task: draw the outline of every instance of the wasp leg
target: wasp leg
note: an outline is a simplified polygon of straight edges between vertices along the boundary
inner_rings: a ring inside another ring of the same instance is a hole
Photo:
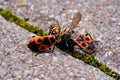
[[[69,41],[71,41],[70,36],[70,34],[68,33],[66,34],[65,34],[64,38],[65,44],[68,48],[69,46]]]
[[[65,39],[65,44],[68,48],[69,47],[67,41]]]
[[[67,41],[68,40],[66,36],[65,37],[65,44],[68,48],[69,47]]]
[[[55,45],[54,45],[52,50],[50,51],[53,53],[54,53]]]

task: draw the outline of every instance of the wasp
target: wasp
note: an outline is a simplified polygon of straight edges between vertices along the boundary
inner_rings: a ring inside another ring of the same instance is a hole
[[[97,45],[97,41],[96,41],[92,38],[90,34],[86,33],[87,34],[81,34],[78,32],[73,31],[74,28],[77,27],[77,26],[81,19],[81,13],[79,12],[77,12],[74,16],[70,25],[71,26],[65,27],[61,32],[59,23],[55,26],[51,26],[49,32],[50,30],[50,32],[52,35],[57,34],[61,35],[58,37],[58,40],[56,44],[60,46],[62,46],[62,48],[66,48],[70,50],[73,50],[78,49],[84,52],[85,53],[86,53],[90,54],[95,52],[96,50]]]

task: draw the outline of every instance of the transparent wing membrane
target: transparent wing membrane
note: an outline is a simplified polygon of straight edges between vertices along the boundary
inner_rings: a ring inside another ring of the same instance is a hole
[[[79,12],[77,12],[74,16],[72,20],[72,22],[70,26],[70,28],[71,30],[76,27],[77,27],[77,26],[81,19],[81,13]]]

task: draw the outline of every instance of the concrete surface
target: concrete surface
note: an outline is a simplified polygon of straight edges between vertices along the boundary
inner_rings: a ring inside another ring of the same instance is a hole
[[[102,80],[100,79],[107,80],[113,80],[113,79],[106,75],[98,69],[86,64],[83,62],[74,58],[69,55],[63,55],[61,51],[57,49],[56,49],[54,53],[44,53],[37,56],[35,56],[35,52],[30,51],[27,47],[26,44],[27,40],[32,36],[35,35],[23,29],[16,25],[6,21],[0,15],[0,26],[1,24],[0,31],[0,38],[1,36],[0,43],[0,79],[3,80]]]
[[[29,18],[29,22],[35,25],[37,25],[43,27],[45,31],[48,31],[48,27],[55,22],[53,21],[47,21],[44,16],[53,17],[59,21],[62,27],[64,25],[69,25],[73,16],[75,12],[79,11],[82,15],[82,19],[81,21],[75,29],[77,31],[81,32],[82,28],[88,31],[94,38],[95,39],[100,41],[99,44],[98,49],[96,53],[96,57],[101,61],[112,69],[116,72],[120,74],[120,58],[119,60],[120,54],[120,1],[118,0],[98,0],[100,1],[94,0],[65,0],[67,1],[61,0],[40,0],[42,1],[36,0],[37,1],[29,0],[24,0],[24,7],[19,7],[17,3],[19,2],[16,0],[0,0],[0,7],[11,9],[14,12],[19,16],[23,18]],[[93,67],[90,66],[85,64],[81,61],[79,61],[75,59],[70,56],[66,56],[62,54],[63,52],[56,48],[55,53],[55,55],[46,53],[45,54],[41,54],[37,57],[33,56],[33,52],[29,51],[25,44],[26,44],[26,42],[33,34],[30,33],[22,29],[11,23],[7,22],[2,18],[0,19],[2,27],[0,29],[1,43],[0,42],[1,60],[1,67],[3,71],[1,71],[1,78],[6,75],[5,79],[11,77],[9,78],[14,78],[14,77],[18,79],[22,77],[24,79],[29,79],[34,78],[39,80],[46,79],[57,80],[55,79],[76,80],[108,80],[112,79]],[[7,68],[10,66],[12,68]]]

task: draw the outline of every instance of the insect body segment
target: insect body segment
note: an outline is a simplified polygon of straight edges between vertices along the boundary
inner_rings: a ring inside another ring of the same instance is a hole
[[[97,47],[96,42],[97,41],[95,41],[91,38],[92,37],[88,35],[90,34],[82,34],[76,33],[72,33],[70,37],[76,44],[77,45],[78,45],[81,50],[86,53],[94,53],[96,50],[96,45]]]
[[[49,50],[49,48],[55,44],[58,37],[56,34],[56,36],[54,35],[48,35],[46,36],[36,36],[30,39],[27,44],[28,48],[29,48],[33,51],[38,52],[43,52],[47,50]]]
[[[57,24],[53,24],[50,26],[49,33],[47,36],[37,36],[30,39],[27,44],[28,48],[29,48],[33,51],[38,52],[44,52],[49,50],[57,41],[59,37],[60,29],[60,27],[57,20]],[[53,47],[53,49],[52,52],[54,49]]]

